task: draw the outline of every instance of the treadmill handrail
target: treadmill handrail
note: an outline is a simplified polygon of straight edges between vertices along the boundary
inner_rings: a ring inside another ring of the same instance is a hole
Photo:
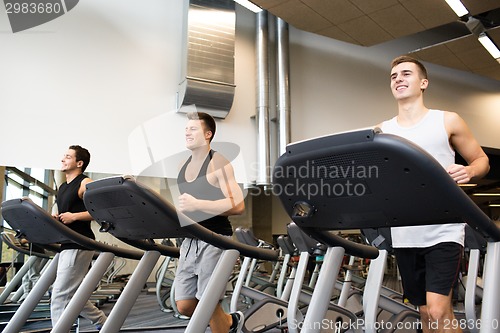
[[[223,249],[237,249],[243,256],[247,256],[265,260],[276,261],[278,257],[278,251],[267,249],[259,248],[243,244],[229,237],[218,234],[204,227],[176,209],[174,205],[163,198],[153,190],[143,184],[139,183],[133,176],[116,176],[94,181],[87,184],[87,189],[84,196],[84,201],[91,215],[95,218],[98,223],[105,222],[113,226],[118,227],[118,219],[111,214],[106,214],[106,218],[99,217],[99,211],[103,206],[104,202],[92,203],[94,194],[103,195],[108,188],[111,193],[118,193],[121,191],[131,191],[129,193],[140,196],[142,202],[140,207],[150,207],[149,210],[153,209],[164,218],[163,225],[158,225],[158,228],[168,231],[168,228],[174,230],[178,229],[184,233],[188,233],[188,237],[196,238]],[[169,235],[157,234],[156,237],[150,236],[148,238],[167,237],[178,237],[178,235]],[[138,209],[131,200],[127,205],[133,205],[135,214]],[[93,208],[92,205],[100,207]],[[164,225],[169,223],[173,225]],[[112,226],[109,231],[112,232]]]
[[[102,252],[110,252],[122,257],[132,259],[139,260],[142,256],[143,252],[120,248],[99,242],[82,235],[63,224],[58,221],[37,205],[28,197],[21,197],[23,198],[9,200],[2,203],[2,215],[4,215],[5,206],[9,206],[9,210],[16,207],[21,207],[28,210],[33,213],[34,213],[37,218],[44,221],[48,227],[52,229],[57,233],[64,236],[69,240],[86,248]],[[29,235],[26,235],[26,239],[30,240]],[[21,234],[24,230],[20,230]],[[37,243],[43,243],[34,241]]]
[[[35,256],[41,258],[52,259],[50,258],[54,257],[47,253],[43,253],[34,251],[32,251],[28,248],[23,247],[17,244],[14,240],[15,236],[11,233],[5,231],[1,233],[2,237],[2,241],[6,243],[8,247],[20,253],[30,256]]]
[[[235,249],[239,251],[241,255],[263,260],[274,261],[278,261],[279,252],[276,250],[262,248],[245,244],[226,236],[214,232],[195,222],[190,218],[181,212],[176,211],[177,214],[181,223],[182,228],[186,230],[195,237],[205,242],[225,250],[230,249]],[[159,199],[163,201],[167,205],[168,209],[175,209],[173,205],[159,197]]]
[[[165,256],[169,256],[173,258],[178,258],[180,253],[179,248],[171,246],[164,245],[153,241],[143,240],[135,240],[124,238],[118,238],[123,242],[128,244],[136,248],[137,248],[149,251],[156,251],[160,252],[160,254]]]
[[[375,259],[379,256],[379,251],[376,247],[362,244],[354,242],[334,234],[332,232],[324,230],[320,230],[309,228],[302,228],[305,232],[309,234],[314,238],[332,247],[337,246],[344,248],[346,254],[351,255],[357,257],[371,259]]]

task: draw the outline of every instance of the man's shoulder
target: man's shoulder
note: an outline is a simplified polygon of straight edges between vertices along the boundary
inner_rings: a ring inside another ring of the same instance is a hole
[[[440,110],[433,110],[444,114],[445,117],[459,117],[458,113],[452,111]]]
[[[393,117],[386,119],[382,121],[376,125],[375,124],[374,129],[377,128],[382,130],[387,124],[396,123],[397,123],[397,116],[393,116]]]
[[[429,109],[429,112],[437,114],[443,114],[446,118],[446,116],[450,116],[454,117],[459,115],[455,112],[446,110],[434,109]]]
[[[215,153],[212,157],[209,168],[214,171],[221,176],[225,173],[227,174],[228,173],[233,174],[234,172],[233,168],[230,161],[223,155],[219,153]]]
[[[93,181],[92,180],[89,176],[88,176],[82,173],[82,174],[79,175],[80,179],[81,178],[80,182],[80,186],[83,186]]]
[[[214,151],[213,153],[211,162],[216,166],[220,166],[218,167],[224,166],[231,163],[227,160],[227,158],[219,152],[218,151]]]
[[[458,113],[450,111],[442,111],[442,110],[438,112],[440,112],[444,115],[443,116],[445,123],[449,124],[458,123],[462,121],[462,119]]]

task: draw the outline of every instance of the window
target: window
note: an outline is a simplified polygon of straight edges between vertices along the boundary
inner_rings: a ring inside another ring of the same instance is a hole
[[[3,200],[9,200],[24,197],[29,197],[34,203],[47,210],[50,201],[54,201],[56,191],[52,187],[50,183],[52,171],[34,168],[27,168],[22,170],[12,167],[6,167],[4,177]],[[23,258],[17,259],[14,251],[10,249],[2,242],[1,253],[1,262],[12,262],[20,260],[23,261]],[[1,220],[3,227],[10,229],[10,226],[3,219]]]

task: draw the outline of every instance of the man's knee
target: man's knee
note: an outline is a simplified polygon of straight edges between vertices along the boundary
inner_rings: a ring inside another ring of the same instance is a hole
[[[421,318],[422,321],[425,322],[429,321],[430,319],[427,306],[425,305],[423,306],[419,306],[419,308],[418,308]]]
[[[431,303],[426,305],[428,320],[432,322],[443,323],[444,320],[453,318],[453,311],[451,305],[446,303],[440,302],[436,302],[438,303]]]
[[[176,303],[177,309],[179,313],[186,316],[191,317],[196,307],[197,303],[195,300],[178,300],[180,301],[176,301]]]
[[[453,312],[451,302],[451,292],[448,296],[432,293],[428,293],[427,298],[427,303],[426,307],[428,315],[430,320],[435,321],[440,321],[448,318],[452,318]]]
[[[452,314],[451,310],[448,307],[444,306],[428,306],[427,309],[428,316],[430,321],[436,321],[441,322],[445,319],[449,319]]]

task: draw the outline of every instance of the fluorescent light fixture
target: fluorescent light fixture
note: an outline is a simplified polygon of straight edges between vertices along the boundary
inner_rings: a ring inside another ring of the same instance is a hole
[[[500,204],[489,204],[489,207],[500,207]]]
[[[500,57],[500,51],[498,48],[490,38],[484,33],[482,33],[478,38],[479,41],[484,47],[493,57],[494,58],[498,60]]]
[[[461,187],[475,187],[478,185],[474,183],[465,183],[463,184],[458,184],[460,188]]]
[[[476,196],[484,196],[482,197],[489,196],[500,196],[500,193],[474,193],[471,195]]]
[[[262,10],[261,8],[247,0],[233,0],[242,6],[250,10],[255,13],[261,12]]]
[[[447,3],[451,8],[457,15],[457,16],[461,17],[468,14],[469,13],[467,9],[462,3],[460,0],[445,0]]]

